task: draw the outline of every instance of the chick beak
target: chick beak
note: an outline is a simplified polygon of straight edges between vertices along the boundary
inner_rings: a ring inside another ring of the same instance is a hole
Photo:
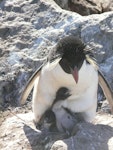
[[[78,82],[78,77],[79,79],[78,73],[78,69],[75,65],[74,69],[71,68],[71,74],[72,74],[74,79],[76,82],[77,84]]]

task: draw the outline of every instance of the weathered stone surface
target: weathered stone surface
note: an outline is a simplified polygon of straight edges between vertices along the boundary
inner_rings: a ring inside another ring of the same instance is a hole
[[[60,7],[64,9],[73,11],[79,13],[81,15],[86,16],[84,15],[98,14],[109,11],[112,11],[113,9],[113,1],[111,0],[61,0],[63,1],[59,0],[55,0],[55,1]]]
[[[22,89],[28,80],[30,76],[38,67],[43,61],[43,60],[48,53],[54,46],[57,43],[58,39],[71,34],[81,37],[84,42],[90,46],[88,47],[93,47],[96,57],[100,65],[102,71],[103,71],[113,88],[113,43],[112,39],[113,35],[113,12],[104,13],[99,15],[92,15],[87,17],[83,17],[76,13],[63,10],[52,0],[47,1],[41,0],[30,0],[26,1],[20,0],[6,0],[2,0],[0,3],[0,103],[3,103],[6,108],[8,103],[15,105],[14,104],[19,102],[20,96]],[[85,123],[81,124],[78,124],[79,130],[74,137],[67,138],[64,134],[58,133],[51,133],[45,132],[41,133],[35,129],[32,123],[32,115],[29,113],[24,115],[24,113],[18,116],[26,121],[26,124],[20,119],[16,117],[9,111],[5,111],[0,113],[0,149],[5,150],[28,149],[38,150],[55,149],[66,149],[67,147],[71,150],[84,148],[89,149],[108,149],[112,150],[113,144],[113,131],[112,133],[113,121],[110,115],[97,115],[95,124],[99,123],[105,125],[93,125]],[[60,143],[56,140],[63,140]],[[27,109],[23,109],[25,114],[26,110]]]
[[[113,73],[112,72],[113,64],[112,60],[113,54],[113,44],[112,40],[113,34],[113,12],[104,13],[100,15],[94,15],[86,17],[83,17],[76,13],[62,10],[61,8],[57,6],[53,0],[46,2],[42,0],[38,1],[26,1],[24,2],[20,0],[16,1],[5,1],[3,0],[0,4],[0,16],[1,14],[0,20],[1,24],[0,29],[1,34],[0,39],[0,50],[1,54],[0,63],[0,96],[0,102],[12,102],[13,104],[18,102],[20,97],[19,97],[25,84],[29,77],[36,69],[43,62],[38,59],[44,58],[57,42],[59,38],[68,35],[73,34],[73,35],[81,37],[83,41],[91,47],[93,47],[96,54],[95,54],[99,63],[110,82],[112,87],[113,78],[112,77]]]
[[[31,112],[24,114],[15,114],[18,116],[15,116],[8,111],[8,112],[1,116],[2,122],[2,124],[0,124],[0,149],[3,150],[10,150],[8,149],[15,150],[57,150],[76,150],[74,149],[81,150],[93,150],[97,149],[102,150],[108,150],[106,149],[112,150],[113,146],[113,120],[112,116],[105,114],[97,114],[96,118],[95,119],[94,124],[86,123],[82,123],[77,125],[78,127],[78,131],[77,129],[76,134],[70,137],[66,136],[66,134],[55,132],[42,132],[38,130],[36,130],[32,122],[32,114]]]

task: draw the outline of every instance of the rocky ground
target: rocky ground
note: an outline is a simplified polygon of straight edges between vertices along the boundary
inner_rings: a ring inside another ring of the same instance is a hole
[[[19,104],[20,96],[26,83],[28,79],[34,71],[38,68],[45,58],[48,53],[54,46],[58,40],[60,38],[66,35],[71,35],[79,36],[89,47],[93,48],[96,57],[102,71],[106,77],[112,88],[113,88],[113,27],[113,11],[100,14],[89,15],[84,17],[74,12],[63,10],[52,0],[47,2],[43,0],[24,0],[26,1],[18,0],[0,0],[0,150],[13,150],[17,149],[34,150],[49,150],[49,149],[53,150],[57,149],[62,150],[76,150],[74,149],[81,150],[108,150],[106,149],[112,150],[113,144],[113,119],[109,109],[108,104],[104,103],[102,109],[98,112],[93,124],[85,123],[79,123],[76,125],[74,135],[69,136],[65,134],[56,132],[51,133],[47,131],[40,132],[39,130],[36,130],[32,122],[31,102],[28,102],[25,106],[21,107],[14,107]],[[112,3],[111,1],[109,10],[112,10]],[[99,99],[103,98],[100,93]],[[92,7],[94,8],[94,4]]]
[[[19,150],[57,150],[55,149],[62,150],[76,150],[74,149],[83,150],[98,150],[96,149],[103,150],[112,150],[113,148],[113,116],[108,113],[109,108],[108,108],[107,104],[104,105],[102,110],[98,112],[93,123],[84,123],[84,122],[76,124],[74,131],[72,135],[68,135],[64,133],[60,133],[56,131],[52,132],[46,131],[40,131],[36,129],[32,121],[32,114],[29,102],[27,106],[28,107],[20,108],[16,108],[12,110],[8,110],[1,114],[0,123],[0,149],[3,150],[10,150],[8,149],[14,150],[18,149]]]

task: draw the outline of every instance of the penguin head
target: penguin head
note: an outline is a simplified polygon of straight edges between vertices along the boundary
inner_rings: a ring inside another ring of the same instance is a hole
[[[72,75],[74,78],[77,84],[79,77],[79,71],[81,68],[85,59],[86,59],[86,46],[82,41],[80,38],[73,36],[67,36],[65,37],[58,41],[58,42],[54,49],[52,49],[52,52],[51,50],[48,56],[48,60],[50,63],[55,62],[55,61],[59,63],[64,72],[69,73],[67,74],[72,74]]]
[[[79,71],[82,66],[83,63],[85,59],[85,55],[84,50],[86,46],[84,44],[79,38],[72,36],[68,36],[64,38],[59,41],[56,48],[57,53],[59,53],[61,58],[61,60],[59,62],[60,65],[63,70],[67,73],[72,74],[77,84],[79,77]]]

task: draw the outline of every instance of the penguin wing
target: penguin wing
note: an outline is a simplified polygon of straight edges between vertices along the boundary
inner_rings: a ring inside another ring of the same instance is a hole
[[[43,63],[34,73],[30,78],[27,83],[21,96],[20,103],[22,106],[26,101],[26,100],[28,97],[34,85],[34,83],[37,77],[38,79],[41,73],[41,70],[43,66]]]
[[[100,70],[98,70],[99,80],[99,84],[101,87],[105,95],[105,96],[109,103],[111,108],[111,112],[113,113],[113,92],[110,86],[104,76]]]

